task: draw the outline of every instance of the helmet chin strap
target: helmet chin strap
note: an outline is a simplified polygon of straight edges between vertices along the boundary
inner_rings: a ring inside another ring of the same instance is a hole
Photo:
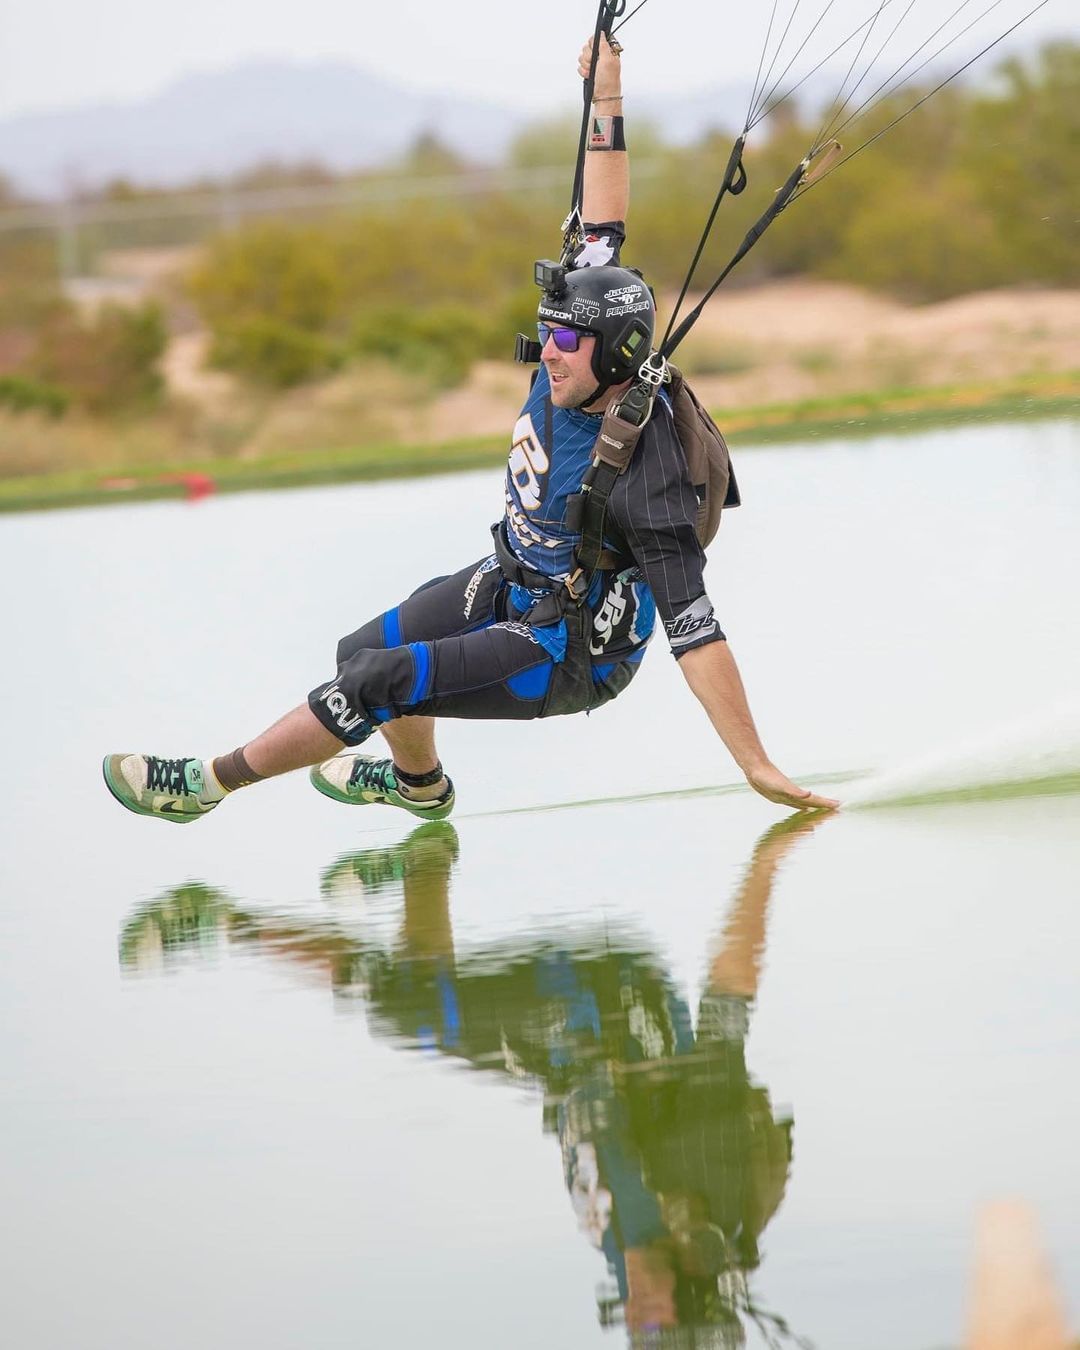
[[[605,394],[614,386],[609,382],[605,383],[601,382],[593,392],[573,406],[575,410],[585,410],[586,405],[594,403]]]
[[[574,406],[576,410],[584,410],[585,405],[594,403],[605,395],[618,381],[611,378],[606,378],[596,369],[603,340],[598,333],[596,337],[597,347],[597,354],[594,358],[593,373],[599,382],[593,392]]]

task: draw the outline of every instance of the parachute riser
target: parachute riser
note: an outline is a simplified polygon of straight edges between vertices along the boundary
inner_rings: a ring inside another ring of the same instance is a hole
[[[562,260],[566,265],[581,242],[585,157],[587,150],[590,116],[601,40],[610,39],[615,21],[625,13],[627,0],[600,0],[594,32],[588,76],[583,82],[583,109],[570,208],[562,226],[563,239]]]
[[[842,153],[842,146],[835,140],[813,150],[804,157],[777,191],[771,204],[747,233],[739,248],[718,278],[695,308],[671,335],[661,345],[660,351],[664,359],[669,358],[689,332],[718,288],[734,269],[747,255],[777,218],[801,191],[830,171]]]

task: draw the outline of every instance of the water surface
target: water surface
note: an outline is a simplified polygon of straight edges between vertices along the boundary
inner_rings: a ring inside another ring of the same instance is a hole
[[[658,647],[625,697],[595,716],[527,726],[444,724],[440,746],[460,790],[455,822],[438,827],[327,803],[297,777],[247,791],[189,832],[121,813],[99,784],[106,750],[214,754],[248,738],[329,674],[335,639],[424,579],[480,555],[499,496],[499,474],[2,519],[5,628],[3,743],[9,751],[0,908],[0,1032],[7,1340],[19,1347],[626,1345],[624,1322],[709,1325],[697,1344],[757,1344],[776,1316],[821,1347],[923,1350],[962,1342],[975,1219],[984,1201],[1018,1195],[1034,1207],[1076,1325],[1080,1318],[1076,1168],[1080,797],[1070,794],[853,812],[814,826],[773,828],[783,813],[745,792],[606,800],[736,783],[738,777],[666,652]],[[1066,422],[747,452],[737,460],[745,501],[710,549],[709,585],[772,754],[793,775],[881,768],[957,739],[993,741],[1001,726],[1074,694],[1080,663],[1075,607],[1080,430]]]

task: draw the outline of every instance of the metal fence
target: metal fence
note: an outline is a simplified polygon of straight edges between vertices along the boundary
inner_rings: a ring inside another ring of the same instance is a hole
[[[383,178],[353,183],[239,190],[225,186],[201,192],[169,194],[130,201],[85,201],[73,196],[50,203],[27,205],[0,211],[0,235],[21,232],[47,233],[55,237],[58,273],[65,282],[87,270],[88,256],[96,253],[107,238],[110,247],[195,243],[217,231],[233,228],[247,219],[301,214],[316,215],[412,201],[443,200],[498,194],[554,194],[569,189],[570,175],[566,165],[524,169],[484,168],[443,175]],[[660,160],[635,162],[634,179],[653,177],[661,168]]]

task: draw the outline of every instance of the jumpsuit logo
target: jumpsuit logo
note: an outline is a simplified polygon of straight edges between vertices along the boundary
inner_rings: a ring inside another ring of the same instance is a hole
[[[324,702],[340,728],[346,732],[352,731],[364,721],[364,713],[356,713],[349,705],[345,696],[336,685],[331,685],[321,696],[320,701]]]
[[[524,414],[519,419],[514,429],[512,446],[509,458],[509,473],[526,511],[535,511],[541,506],[544,482],[551,463],[536,432],[530,415]]]
[[[605,598],[603,605],[594,617],[594,635],[590,645],[590,654],[601,655],[610,640],[614,631],[624,618],[627,607],[627,601],[623,593],[623,583],[619,579]]]

